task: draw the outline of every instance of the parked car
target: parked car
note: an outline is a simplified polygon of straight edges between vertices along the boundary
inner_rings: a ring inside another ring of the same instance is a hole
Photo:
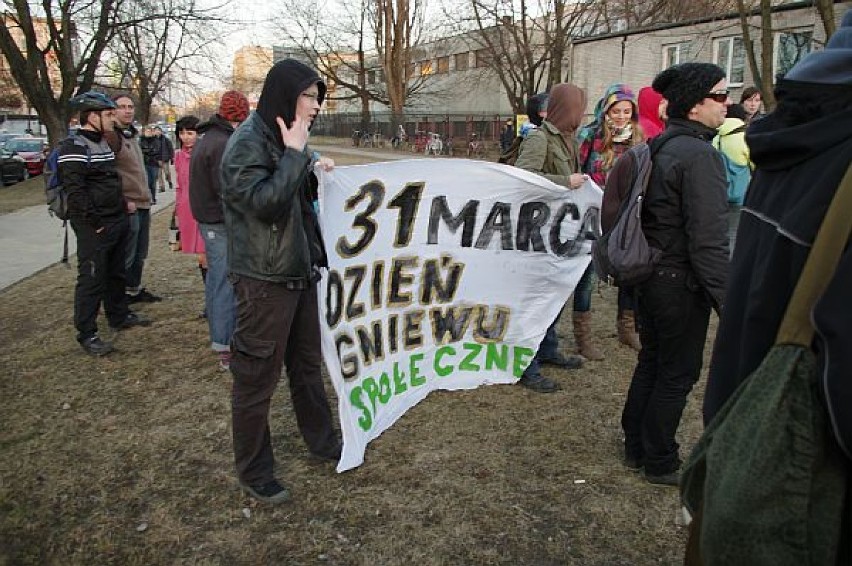
[[[0,133],[0,149],[2,149],[5,145],[5,143],[11,139],[21,136],[18,134],[9,133],[5,132],[1,132],[3,133]]]
[[[3,186],[25,180],[30,176],[24,158],[17,154],[5,150],[0,150],[0,159],[2,170],[2,184]]]
[[[44,138],[30,137],[17,137],[7,141],[4,150],[16,153],[25,160],[30,176],[41,175],[46,157],[47,140]]]

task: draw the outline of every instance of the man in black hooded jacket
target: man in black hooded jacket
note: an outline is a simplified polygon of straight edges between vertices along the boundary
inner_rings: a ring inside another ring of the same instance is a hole
[[[704,399],[704,424],[709,424],[744,380],[757,369],[774,342],[782,319],[826,211],[852,159],[852,9],[846,13],[841,26],[822,51],[808,55],[776,84],[777,110],[749,126],[746,137],[756,169],[742,211],[724,313],[720,321]],[[820,367],[819,387],[833,435],[830,451],[844,454],[847,469],[852,469],[852,357],[852,246],[847,245],[836,271],[810,314],[816,331],[813,345]],[[836,564],[852,564],[850,539],[846,535]],[[846,494],[846,534],[852,526],[852,497]],[[848,482],[852,483],[852,474],[847,473]]]
[[[316,198],[317,180],[312,170],[313,160],[307,145],[310,128],[320,108],[327,88],[315,71],[300,62],[290,59],[277,62],[267,74],[257,108],[228,141],[222,161],[222,193],[225,223],[229,237],[229,268],[237,300],[237,325],[234,333],[231,371],[233,375],[232,422],[235,459],[241,488],[259,501],[279,503],[289,498],[288,490],[276,480],[268,420],[270,401],[281,373],[282,365],[286,365],[292,401],[300,431],[313,456],[332,461],[339,460],[341,449],[321,375],[321,345],[317,287],[319,268],[328,264],[312,201]],[[321,158],[319,165],[331,170],[334,162]]]

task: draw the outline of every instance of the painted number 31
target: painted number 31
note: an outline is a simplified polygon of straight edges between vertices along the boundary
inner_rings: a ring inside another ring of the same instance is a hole
[[[378,226],[374,216],[376,212],[382,205],[386,192],[385,184],[375,179],[363,185],[359,188],[358,192],[346,200],[344,211],[350,212],[357,208],[361,203],[366,201],[366,207],[363,211],[356,214],[351,226],[361,232],[356,242],[350,242],[346,236],[341,236],[336,243],[336,250],[341,257],[350,258],[358,255],[368,247],[375,237],[378,230]],[[418,209],[425,183],[421,182],[413,182],[405,185],[403,189],[390,199],[386,208],[398,210],[398,219],[394,239],[394,247],[400,248],[409,245],[412,235],[416,213]]]

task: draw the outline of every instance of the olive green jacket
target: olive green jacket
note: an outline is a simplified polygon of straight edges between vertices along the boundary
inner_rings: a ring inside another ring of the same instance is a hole
[[[580,172],[577,141],[572,137],[570,144],[566,144],[565,140],[555,126],[545,120],[540,128],[530,133],[521,145],[520,150],[515,166],[541,175],[553,182],[566,187],[570,187],[569,175]]]

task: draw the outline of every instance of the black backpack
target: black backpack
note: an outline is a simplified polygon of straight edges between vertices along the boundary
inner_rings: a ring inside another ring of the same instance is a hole
[[[612,227],[592,244],[592,257],[597,275],[602,279],[620,286],[632,286],[640,283],[649,278],[663,251],[649,245],[642,229],[642,209],[653,162],[652,150],[648,143],[641,143],[630,148],[619,160],[624,159],[629,153],[635,166],[628,196],[621,202],[617,217]],[[663,135],[655,142],[653,152],[658,151],[672,136]]]
[[[62,263],[68,263],[68,233],[67,222],[70,218],[68,207],[67,191],[61,180],[58,165],[60,145],[70,138],[76,144],[85,148],[87,159],[87,164],[91,164],[91,152],[88,144],[76,135],[72,135],[59,142],[48,155],[43,168],[43,178],[45,189],[45,196],[49,214],[63,221],[63,227],[65,231],[64,238],[63,255],[61,259]]]

